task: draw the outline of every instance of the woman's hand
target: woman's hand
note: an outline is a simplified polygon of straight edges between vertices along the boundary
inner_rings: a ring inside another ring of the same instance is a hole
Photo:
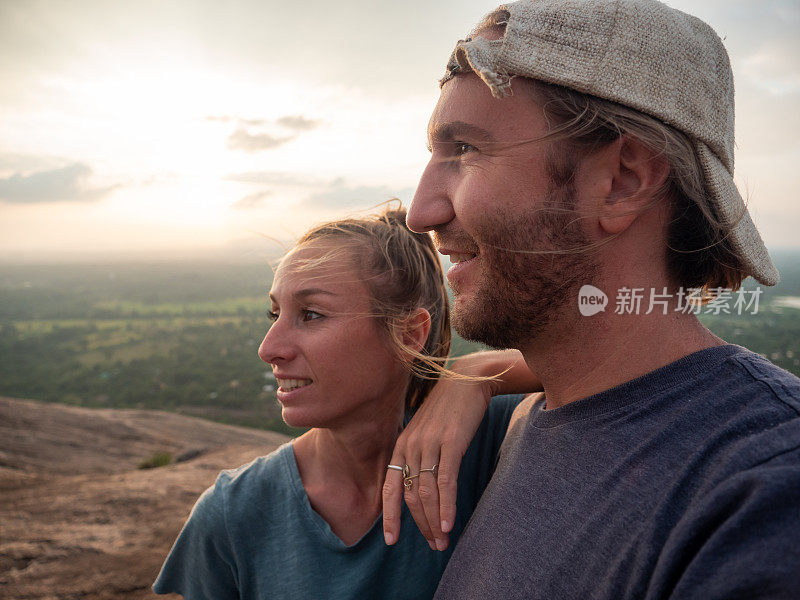
[[[472,353],[455,361],[450,369],[460,374],[475,376],[491,376],[507,371],[501,378],[478,382],[444,379],[437,384],[399,437],[390,464],[402,467],[407,464],[413,477],[410,489],[404,489],[402,472],[388,468],[383,491],[383,516],[386,544],[395,544],[400,531],[401,495],[404,499],[417,525],[433,549],[445,550],[449,543],[449,533],[453,526],[456,514],[457,482],[461,461],[480,423],[493,394],[541,390],[541,384],[528,370],[520,354],[514,351]],[[437,470],[420,472],[420,468],[430,469],[437,464]]]

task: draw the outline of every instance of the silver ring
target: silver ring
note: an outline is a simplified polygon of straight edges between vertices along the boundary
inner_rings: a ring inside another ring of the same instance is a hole
[[[403,467],[395,465],[390,464],[386,466],[389,469],[397,470],[402,472],[403,471]]]

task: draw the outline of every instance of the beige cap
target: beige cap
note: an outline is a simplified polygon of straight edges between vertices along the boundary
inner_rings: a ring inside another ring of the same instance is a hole
[[[682,131],[692,140],[706,179],[706,189],[721,222],[731,230],[729,240],[734,249],[744,260],[745,271],[764,285],[775,285],[779,280],[779,275],[733,181],[734,159],[734,85],[728,55],[720,39],[710,26],[699,19],[653,0],[524,0],[499,6],[508,13],[504,38],[491,40],[478,36],[460,40],[450,58],[442,84],[459,72],[473,71],[489,86],[496,97],[509,95],[512,76],[521,76],[559,85],[625,105],[652,116]]]

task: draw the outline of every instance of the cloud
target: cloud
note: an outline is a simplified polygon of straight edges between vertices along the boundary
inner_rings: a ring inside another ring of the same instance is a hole
[[[745,59],[741,68],[743,74],[760,88],[775,94],[795,93],[800,91],[800,43],[795,34],[791,36],[777,37],[766,42],[754,53]]]
[[[285,115],[274,120],[247,118],[226,115],[216,116],[206,116],[206,121],[236,124],[236,130],[229,136],[227,145],[228,149],[241,150],[252,153],[273,149],[295,140],[301,133],[313,130],[319,126],[319,121],[300,115]],[[289,130],[293,133],[287,134],[282,130]]]
[[[269,124],[269,121],[264,119],[249,119],[239,118],[238,121],[240,126],[251,127],[260,127]]]
[[[800,104],[800,92],[765,93],[752,86],[741,86],[736,95],[737,120],[736,127],[736,151],[737,161],[745,155],[782,156],[791,156],[794,161],[800,148],[800,140],[796,134],[800,129],[800,113],[797,109]],[[761,178],[773,177],[779,172],[766,166]]]
[[[248,126],[255,127],[262,126],[269,123],[270,121],[263,119],[251,119],[227,115],[208,115],[205,120],[212,122],[220,122],[224,123],[233,122],[237,123],[241,126]]]
[[[319,121],[307,118],[302,115],[288,115],[277,119],[276,123],[284,127],[298,131],[307,131],[315,129],[319,126]]]
[[[118,186],[113,186],[102,188],[92,188],[88,186],[87,180],[92,173],[91,168],[81,163],[74,163],[62,168],[38,171],[25,175],[17,173],[9,177],[0,179],[0,201],[17,204],[68,201],[86,202],[98,200],[106,195]]]
[[[320,208],[349,208],[375,205],[393,198],[409,198],[413,193],[413,188],[392,188],[385,186],[347,186],[341,178],[332,182],[326,190],[312,194],[306,198],[305,205]]]
[[[261,133],[251,134],[246,129],[238,128],[235,132],[228,137],[227,147],[230,149],[241,150],[252,153],[279,147],[295,139],[297,135],[279,137],[268,133]]]
[[[265,190],[260,192],[255,193],[245,196],[231,205],[231,208],[238,209],[245,209],[243,210],[259,208],[264,207],[264,199],[272,195],[272,190]]]
[[[227,175],[223,178],[224,180],[238,182],[304,187],[311,187],[327,185],[329,183],[316,181],[312,178],[280,172],[258,171],[253,172],[246,172]]]
[[[65,163],[65,159],[54,156],[0,152],[0,176],[4,176],[11,175],[18,172],[29,172],[51,170],[61,168]]]
[[[306,194],[301,206],[312,208],[343,208],[370,207],[393,198],[409,200],[413,194],[413,187],[395,188],[387,186],[349,185],[344,178],[324,180],[281,172],[255,171],[227,175],[223,179],[241,183],[283,186],[300,189]],[[248,207],[251,196],[247,196],[235,204],[242,203],[242,207]],[[251,195],[256,197],[263,192]]]

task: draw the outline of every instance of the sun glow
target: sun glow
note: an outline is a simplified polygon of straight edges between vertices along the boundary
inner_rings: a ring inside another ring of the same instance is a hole
[[[305,21],[302,38],[281,24],[293,22],[295,9],[275,2],[220,7],[207,2],[145,4],[133,11],[114,4],[89,0],[81,16],[58,3],[45,0],[40,3],[0,3],[0,67],[4,75],[0,101],[0,250],[8,255],[34,248],[56,256],[68,248],[94,250],[152,248],[153,244],[209,247],[264,235],[282,238],[300,233],[314,222],[373,206],[395,195],[408,202],[427,158],[424,146],[426,124],[439,92],[435,83],[452,43],[495,3],[479,0],[458,3],[463,20],[451,19],[454,3],[442,2],[426,8],[432,28],[420,27],[413,9],[376,4],[373,14],[346,0]],[[788,23],[798,16],[759,10],[758,20],[742,30],[711,2],[704,4],[705,15],[727,38],[737,76],[737,180],[754,190],[754,208],[767,243],[794,245],[794,202],[798,103],[796,41]],[[402,29],[411,42],[402,50],[389,41],[391,33]],[[358,18],[370,24],[356,34],[342,36],[340,31]]]

